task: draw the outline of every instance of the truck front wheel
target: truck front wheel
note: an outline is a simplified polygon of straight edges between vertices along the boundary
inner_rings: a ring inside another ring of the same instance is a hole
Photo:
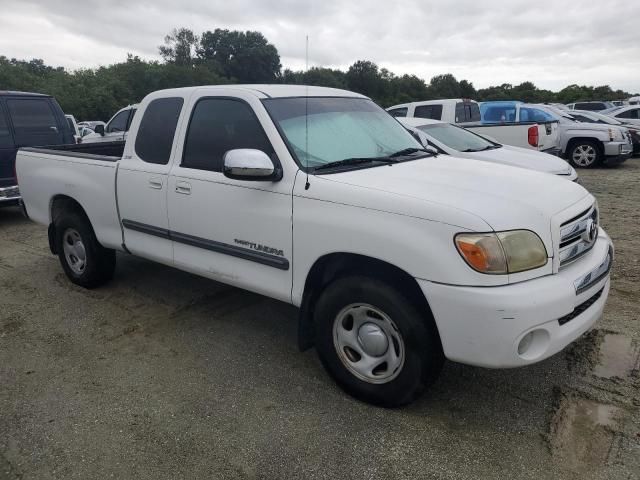
[[[366,277],[353,276],[337,279],[327,287],[318,300],[314,314],[314,320],[317,351],[324,366],[341,388],[351,395],[366,402],[385,407],[395,407],[408,404],[419,396],[425,388],[435,381],[441,369],[444,357],[434,321],[429,313],[422,314],[396,289],[378,280]]]
[[[109,281],[113,276],[115,268],[115,251],[102,247],[97,240],[90,224],[84,215],[77,212],[64,212],[55,220],[55,228],[56,250],[61,264],[67,276],[73,283],[89,289],[97,287]]]
[[[574,142],[569,150],[568,157],[571,164],[576,167],[587,168],[592,168],[601,163],[602,159],[602,155],[600,147],[596,142],[589,140],[579,140]]]

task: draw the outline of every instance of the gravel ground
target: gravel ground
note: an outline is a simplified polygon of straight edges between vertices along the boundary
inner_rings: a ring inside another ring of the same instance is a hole
[[[617,254],[610,299],[597,328],[567,350],[539,364],[515,370],[495,371],[448,363],[435,387],[415,404],[400,410],[383,410],[355,401],[341,392],[326,375],[313,351],[299,353],[296,348],[296,310],[287,305],[130,256],[119,256],[116,277],[108,286],[89,292],[68,283],[56,259],[48,251],[45,229],[22,218],[17,209],[0,209],[0,479],[306,478],[411,479],[420,478],[499,479],[640,479],[640,378],[637,365],[640,307],[640,227],[640,159],[633,159],[618,168],[579,172],[584,184],[599,199],[602,223],[616,243]]]

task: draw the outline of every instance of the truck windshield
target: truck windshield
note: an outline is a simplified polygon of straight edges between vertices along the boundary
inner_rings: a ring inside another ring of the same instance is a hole
[[[360,159],[385,157],[407,149],[421,149],[421,145],[388,113],[368,99],[343,97],[297,97],[295,98],[276,98],[263,100],[265,107],[285,138],[300,167],[313,169],[328,163],[355,158]]]
[[[437,141],[455,150],[460,151],[468,152],[488,150],[494,148],[499,148],[499,145],[489,141],[465,129],[449,124],[441,123],[443,124],[435,124],[425,125],[417,127],[420,130]]]

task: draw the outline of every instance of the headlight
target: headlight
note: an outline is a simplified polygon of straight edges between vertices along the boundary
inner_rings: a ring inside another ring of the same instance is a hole
[[[624,140],[624,138],[623,134],[621,130],[617,129],[610,128],[609,131],[610,140],[612,141],[617,140]]]
[[[540,237],[530,230],[514,230],[512,231],[476,234],[472,233],[461,233],[456,235],[454,240],[458,251],[469,266],[479,272],[489,274],[504,274],[521,272],[544,266],[547,262],[547,254],[546,249]]]

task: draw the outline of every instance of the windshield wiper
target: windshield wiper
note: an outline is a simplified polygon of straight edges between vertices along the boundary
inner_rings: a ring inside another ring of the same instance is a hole
[[[336,161],[326,163],[322,165],[313,168],[313,171],[325,170],[345,166],[350,166],[368,163],[379,162],[382,164],[393,164],[401,162],[397,157],[408,156],[417,153],[426,153],[430,155],[435,155],[424,148],[409,147],[386,156],[374,157],[354,157]]]
[[[462,150],[462,152],[469,153],[484,151],[489,150],[497,149],[503,147],[500,145],[489,145],[485,147],[480,149],[473,149],[469,148],[469,149]]]
[[[393,158],[403,156],[410,155],[418,152],[433,153],[423,148],[409,147],[396,152],[388,156],[389,158]]]
[[[336,161],[326,163],[322,165],[313,168],[313,172],[317,171],[335,168],[345,166],[351,166],[355,165],[368,163],[379,162],[383,164],[390,164],[397,163],[400,161],[388,156],[384,156],[382,157],[354,157]]]

